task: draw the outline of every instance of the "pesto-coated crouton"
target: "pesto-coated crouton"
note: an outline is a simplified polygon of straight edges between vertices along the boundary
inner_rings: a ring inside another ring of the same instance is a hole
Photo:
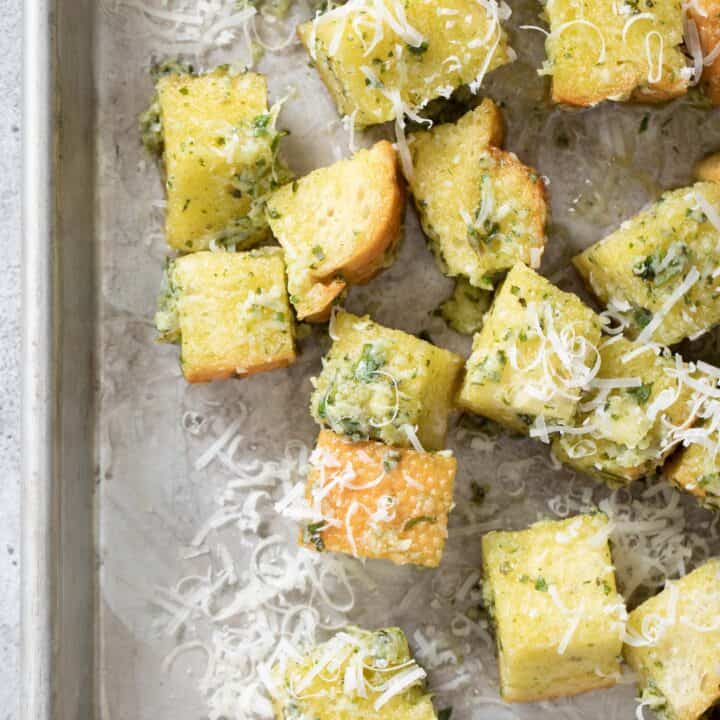
[[[354,627],[349,627],[335,635],[328,641],[299,655],[295,653],[281,659],[272,670],[273,685],[272,692],[276,720],[437,720],[431,698],[425,687],[426,672],[413,660],[403,631],[397,627],[370,631]]]
[[[488,98],[482,104],[462,117],[457,123],[441,125],[412,134],[410,144],[414,171],[409,183],[422,224],[441,269],[447,275],[467,278],[476,288],[493,289],[498,274],[506,271],[519,261],[535,268],[539,267],[544,247],[547,212],[544,183],[535,171],[521,163],[514,154],[499,149],[503,135],[502,119],[499,108]]]
[[[654,710],[659,718],[666,720],[699,720],[712,717],[712,708],[720,704],[720,664],[717,659],[720,646],[720,559],[714,558],[678,581],[668,581],[664,590],[635,609],[629,616],[624,656],[631,667],[640,677],[639,685],[642,692],[642,702]]]
[[[553,452],[560,460],[613,486],[625,484],[653,472],[679,444],[678,430],[690,427],[694,420],[693,392],[682,382],[683,375],[688,369],[678,357],[657,355],[652,349],[617,337],[600,345],[601,367],[583,397],[571,427],[566,434],[561,430],[553,445]]]
[[[609,0],[549,0],[545,5],[545,13],[551,30],[546,40],[547,59],[542,72],[552,77],[552,97],[555,102],[578,106],[592,106],[603,100],[635,100],[645,102],[663,101],[685,93],[692,74],[681,48],[683,41],[683,14],[680,0],[635,0],[624,2]]]
[[[539,522],[522,531],[490,532],[482,538],[484,578],[483,594],[494,625],[497,638],[502,698],[510,702],[532,702],[614,686],[620,674],[619,658],[625,626],[625,605],[617,590],[608,540],[610,528],[606,515],[581,515],[564,520]]]
[[[518,264],[508,274],[484,319],[482,330],[474,337],[472,353],[466,364],[466,373],[458,400],[461,407],[489,418],[511,429],[527,433],[538,417],[549,423],[567,423],[571,421],[583,389],[591,378],[597,361],[601,329],[599,317],[576,296],[560,290],[525,265]]]
[[[335,341],[323,362],[323,370],[315,382],[315,390],[311,399],[311,412],[318,423],[354,440],[376,439],[391,445],[408,447],[417,440],[427,450],[443,450],[448,418],[462,367],[462,357],[401,331],[387,328],[375,323],[368,317],[358,317],[340,310],[331,324],[330,332]]]
[[[295,359],[293,319],[285,285],[285,271],[282,252],[279,248],[264,248],[240,253],[200,252],[186,255],[170,261],[166,270],[164,286],[155,320],[161,342],[180,342],[183,373],[188,382],[202,382],[234,376],[240,377],[291,364]]]
[[[693,186],[664,193],[658,201],[621,225],[619,229],[574,258],[573,262],[591,290],[625,325],[626,334],[642,342],[652,341],[662,344],[671,345],[703,333],[720,321],[720,283],[716,274],[720,263],[720,183],[702,182]]]
[[[185,252],[207,249],[213,242],[245,249],[267,238],[269,230],[265,214],[265,200],[272,190],[291,176],[276,158],[279,135],[275,128],[276,110],[268,110],[266,82],[262,76],[254,73],[233,73],[225,66],[206,74],[197,76],[173,72],[158,79],[157,91],[167,195],[166,236],[169,246]]]
[[[514,58],[501,23],[502,10],[494,0],[481,3],[470,0],[408,0],[403,4],[390,0],[369,3],[364,0],[351,0],[298,27],[298,33],[336,104],[341,115],[353,117],[355,123],[361,127],[393,120],[407,111],[420,111],[431,99],[449,96],[456,87],[469,84],[475,92],[487,73]]]

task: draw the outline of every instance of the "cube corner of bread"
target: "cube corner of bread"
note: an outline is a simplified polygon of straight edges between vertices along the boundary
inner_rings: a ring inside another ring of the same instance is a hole
[[[435,568],[441,560],[447,535],[448,516],[452,506],[456,461],[450,453],[423,453],[410,448],[392,448],[378,441],[352,441],[323,428],[320,433],[311,459],[306,488],[306,500],[324,518],[303,526],[300,541],[303,546],[321,551],[340,552],[363,558],[385,559],[397,564],[410,564]]]
[[[330,333],[334,341],[323,363],[323,370],[316,380],[316,386],[311,401],[311,412],[318,423],[354,440],[379,440],[393,446],[406,447],[418,441],[426,450],[441,450],[444,446],[447,424],[462,366],[462,357],[405,332],[378,325],[367,316],[359,317],[340,310],[331,322]]]
[[[552,76],[552,101],[576,107],[590,107],[605,100],[651,102],[661,102],[684,94],[688,89],[690,77],[682,48],[683,38],[683,14],[679,3],[674,0],[640,0],[631,7],[627,5],[629,12],[621,12],[616,4],[584,1],[557,0],[547,4],[545,11],[551,31],[546,41],[547,60],[545,73]]]
[[[287,300],[284,263],[280,248],[263,248],[239,253],[201,251],[176,258],[168,265],[169,288],[162,296],[159,316],[163,321],[162,332],[174,331],[174,339],[180,342],[182,371],[189,383],[202,382],[234,376],[240,377],[289,365],[295,358],[293,317]]]
[[[549,421],[570,422],[580,398],[579,390],[574,395],[553,381],[543,370],[544,363],[549,363],[557,372],[572,376],[577,388],[595,361],[601,333],[599,317],[575,295],[560,290],[543,277],[523,264],[516,264],[507,275],[484,319],[482,330],[474,336],[472,352],[466,364],[466,372],[457,403],[465,409],[488,418],[519,432],[526,432],[539,415]],[[585,347],[583,358],[568,366],[562,355],[557,353],[556,347],[577,342]]]
[[[720,704],[720,668],[717,649],[720,645],[720,558],[713,558],[678,580],[669,581],[662,592],[646,601],[629,614],[624,656],[631,668],[638,674],[642,700],[661,716],[678,720],[699,720],[708,716],[712,708]]]
[[[326,320],[336,299],[349,285],[368,282],[392,262],[400,235],[405,203],[404,186],[400,178],[396,151],[388,141],[382,140],[369,149],[361,149],[350,158],[316,170],[275,191],[268,201],[268,218],[273,233],[285,251],[290,296],[299,319],[314,322]]]
[[[554,521],[541,521],[524,530],[490,532],[482,538],[484,581],[483,593],[492,616],[498,647],[502,697],[509,702],[528,702],[575,694],[614,685],[619,675],[625,612],[624,602],[617,592],[608,539],[610,527],[607,517],[600,512]]]
[[[276,720],[310,718],[318,720],[437,720],[431,696],[425,685],[426,674],[413,658],[402,628],[392,627],[371,630],[350,626],[336,633],[326,641],[303,651],[277,655],[271,673],[271,692]]]
[[[513,153],[502,150],[502,115],[492,100],[488,99],[453,123],[442,124],[412,135],[410,145],[414,168],[410,186],[423,228],[430,239],[432,248],[445,274],[468,278],[474,286],[491,289],[497,276],[519,261],[538,268],[543,253],[546,237],[545,228],[548,215],[545,186],[540,176],[534,169],[523,164]]]

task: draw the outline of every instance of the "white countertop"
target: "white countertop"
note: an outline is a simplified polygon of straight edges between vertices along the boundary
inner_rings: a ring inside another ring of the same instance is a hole
[[[20,381],[19,377],[20,331],[20,255],[21,225],[20,221],[21,59],[22,0],[0,0],[0,125],[0,425],[0,720],[9,720],[18,717],[19,573],[19,548],[20,484],[19,480],[20,438]]]

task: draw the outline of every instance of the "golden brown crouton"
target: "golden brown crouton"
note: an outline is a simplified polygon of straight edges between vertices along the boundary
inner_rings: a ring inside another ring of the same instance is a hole
[[[601,333],[600,318],[574,294],[562,291],[528,267],[519,263],[511,269],[494,298],[480,332],[474,336],[472,353],[466,364],[466,373],[457,403],[462,407],[514,430],[527,433],[538,417],[551,424],[571,422],[583,388],[592,375],[592,368],[596,364]]]
[[[614,2],[610,0],[550,0],[544,7],[551,31],[546,41],[547,60],[542,72],[552,77],[552,97],[555,102],[576,106],[591,106],[607,99],[655,102],[669,99],[686,93],[691,73],[681,47],[683,40],[683,18],[680,0],[634,0],[630,2]]]
[[[494,622],[498,646],[502,698],[509,702],[534,702],[614,686],[620,673],[619,657],[625,625],[625,604],[617,591],[608,538],[612,527],[603,513],[576,516],[558,521],[540,521],[521,531],[497,531],[486,534],[482,539],[485,603]]]
[[[688,370],[679,357],[658,355],[649,347],[616,337],[600,345],[600,368],[590,387],[584,392],[581,405],[572,423],[572,430],[564,435],[562,429],[553,444],[553,452],[561,461],[613,486],[624,485],[653,472],[679,444],[677,429],[690,427],[694,421],[692,393],[679,376]]]
[[[186,255],[170,261],[166,271],[164,292],[160,299],[156,322],[161,342],[181,342],[181,362],[184,376],[188,382],[195,383],[236,376],[242,377],[259,372],[289,365],[295,359],[293,319],[287,297],[283,257],[281,248],[265,248],[257,250],[235,253],[205,251]]]
[[[378,439],[390,445],[406,447],[419,443],[428,450],[442,450],[444,446],[448,420],[462,368],[462,357],[402,331],[385,327],[374,322],[367,316],[359,317],[341,310],[335,317],[330,329],[333,345],[323,361],[323,371],[313,382],[315,390],[311,398],[311,412],[318,423],[355,440]]]
[[[355,123],[361,127],[393,120],[408,110],[420,111],[431,99],[449,96],[456,87],[468,84],[475,92],[489,71],[510,61],[514,56],[501,23],[502,13],[495,3],[479,3],[474,0],[408,0],[401,5],[391,0],[378,0],[378,4],[370,3],[341,5],[300,26],[298,34],[342,115],[353,117]]]
[[[265,199],[280,182],[286,182],[291,175],[276,159],[278,133],[274,128],[276,111],[268,110],[266,81],[263,76],[253,73],[234,73],[222,67],[202,75],[172,73],[159,78],[157,90],[167,194],[166,239],[170,246],[184,252],[206,250],[214,243],[246,249],[268,238],[269,230],[265,213]]]
[[[456,470],[456,459],[448,452],[426,453],[413,450],[391,448],[380,442],[354,442],[327,430],[322,430],[311,458],[305,498],[325,520],[304,527],[301,543],[318,549],[347,553],[359,557],[388,559],[397,564],[412,564],[435,567],[440,563],[447,534],[447,520],[453,500],[453,486]]]
[[[347,285],[368,282],[392,261],[403,218],[405,194],[397,163],[397,154],[389,142],[381,141],[369,150],[360,150],[351,158],[317,170],[275,192],[268,201],[268,216],[273,233],[285,250],[290,298],[296,309],[298,319],[317,322],[327,319],[333,301]]]
[[[702,52],[706,62],[710,59],[709,63],[703,67],[702,84],[705,92],[712,103],[716,105],[720,104],[720,54],[713,58],[714,53],[720,46],[720,0],[695,0],[687,4],[687,12],[689,17],[695,24],[697,28]]]
[[[492,289],[498,275],[519,261],[538,269],[544,248],[547,210],[544,184],[537,172],[523,164],[516,156],[497,147],[502,142],[503,124],[500,111],[492,100],[486,99],[480,106],[464,115],[457,123],[443,124],[411,135],[410,146],[414,169],[410,185],[424,230],[430,239],[432,249],[443,272],[450,276],[466,277],[474,287]]]
[[[720,184],[709,182],[701,182],[689,187],[666,192],[656,202],[625,222],[615,231],[574,258],[573,263],[595,295],[612,310],[624,325],[626,334],[642,343],[649,341],[670,345],[703,333],[720,321],[720,291],[715,274],[720,260]]]

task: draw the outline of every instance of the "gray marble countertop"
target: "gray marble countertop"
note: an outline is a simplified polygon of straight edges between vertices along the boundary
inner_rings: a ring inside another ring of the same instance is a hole
[[[20,211],[21,137],[21,70],[22,0],[0,0],[0,96],[3,100],[0,104],[0,257],[2,261],[0,272],[0,720],[7,720],[18,717],[19,596],[20,496],[19,464],[20,458],[20,257],[21,235]]]

